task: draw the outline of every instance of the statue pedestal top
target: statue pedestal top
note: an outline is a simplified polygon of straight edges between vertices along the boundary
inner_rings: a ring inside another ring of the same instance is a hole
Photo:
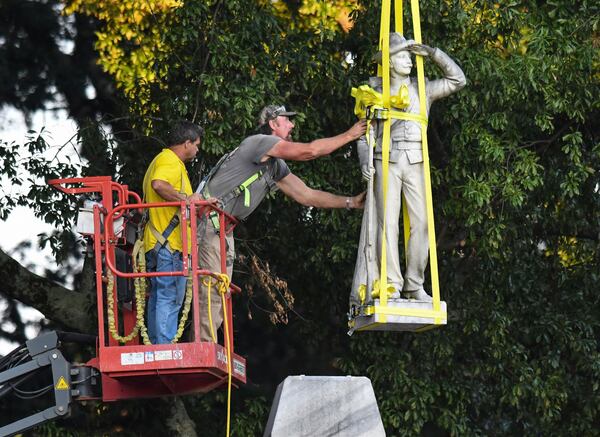
[[[403,331],[418,332],[437,327],[438,326],[447,324],[446,303],[441,300],[439,310],[435,311],[432,302],[428,302],[404,299],[388,299],[387,306],[382,306],[379,299],[375,299],[371,304],[358,307],[355,315],[350,321],[350,329],[349,334],[358,331],[374,330],[379,331]]]

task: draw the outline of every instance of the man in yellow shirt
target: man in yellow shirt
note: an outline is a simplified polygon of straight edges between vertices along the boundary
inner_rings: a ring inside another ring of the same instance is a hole
[[[169,147],[162,150],[150,164],[144,177],[143,186],[144,199],[146,203],[181,201],[189,202],[200,199],[199,193],[194,195],[184,163],[192,160],[198,153],[203,130],[192,122],[178,122],[169,133],[168,142]],[[163,207],[149,209],[149,219],[144,232],[144,238],[148,271],[166,272],[171,271],[181,271],[183,263],[181,229],[177,219],[178,207]],[[147,323],[149,338],[153,344],[170,343],[176,334],[178,322],[178,315],[185,296],[186,278],[183,276],[160,276],[151,278],[151,291],[148,303]],[[188,243],[190,240],[190,229],[188,228]]]

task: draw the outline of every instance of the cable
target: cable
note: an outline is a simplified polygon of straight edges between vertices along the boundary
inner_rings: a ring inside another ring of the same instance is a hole
[[[13,390],[15,390],[15,396],[21,399],[26,399],[24,400],[32,399],[43,396],[43,395],[47,393],[52,389],[53,389],[53,385],[51,384],[46,387],[40,389],[33,392],[29,392],[18,389],[16,386],[13,386]]]
[[[211,299],[212,277],[207,275],[203,280],[203,284],[207,287],[207,309],[209,322],[209,326],[211,337],[214,343],[218,343],[216,337],[213,327],[212,318]]]
[[[19,345],[18,347],[13,350],[8,354],[0,359],[0,369],[4,369],[14,358],[18,355],[28,354],[28,350],[26,346],[24,345]]]

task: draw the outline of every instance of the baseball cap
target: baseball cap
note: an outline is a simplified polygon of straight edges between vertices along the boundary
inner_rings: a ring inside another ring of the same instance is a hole
[[[259,126],[265,125],[268,121],[276,119],[279,116],[286,116],[291,117],[297,115],[297,113],[292,111],[287,111],[284,105],[267,105],[261,110],[259,115],[258,122]]]

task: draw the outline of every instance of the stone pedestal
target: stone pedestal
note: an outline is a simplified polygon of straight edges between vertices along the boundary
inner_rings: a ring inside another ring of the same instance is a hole
[[[366,377],[308,376],[289,376],[279,385],[274,399],[269,418],[263,437],[324,437],[328,436],[351,437],[384,437],[385,433],[370,380]]]

